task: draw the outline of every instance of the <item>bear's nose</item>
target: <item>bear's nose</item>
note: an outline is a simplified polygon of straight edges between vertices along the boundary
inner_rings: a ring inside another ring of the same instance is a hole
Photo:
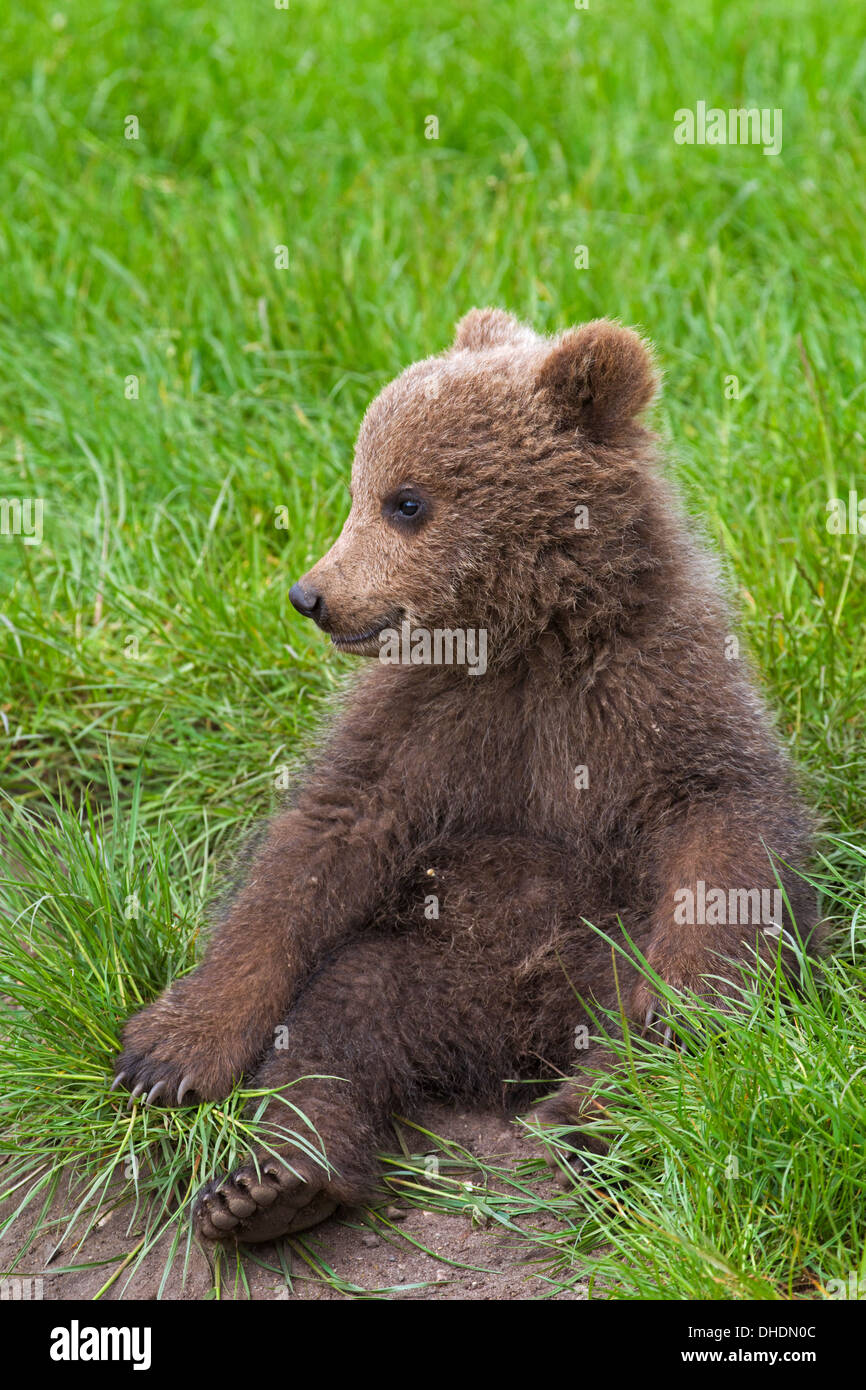
[[[289,599],[298,612],[318,623],[320,622],[323,616],[325,607],[323,595],[315,588],[306,586],[299,580],[291,588],[289,592]]]

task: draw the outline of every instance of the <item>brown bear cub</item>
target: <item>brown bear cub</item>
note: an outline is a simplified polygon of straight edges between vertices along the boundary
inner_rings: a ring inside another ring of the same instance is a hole
[[[576,1028],[621,998],[635,1027],[668,1041],[669,1010],[639,970],[620,957],[615,977],[610,946],[587,923],[624,943],[624,929],[670,987],[726,993],[737,986],[736,961],[775,953],[815,927],[814,895],[797,873],[808,861],[810,832],[784,755],[742,661],[731,658],[731,623],[716,573],[654,461],[652,437],[639,422],[657,387],[649,350],[635,333],[604,320],[546,339],[500,310],[468,313],[450,350],[411,366],[370,405],[360,430],[352,475],[352,507],[336,544],[291,591],[292,602],[344,650],[370,659],[289,808],[272,819],[243,886],[217,927],[202,964],[127,1024],[116,1082],[162,1105],[225,1097],[237,1081],[280,1090],[265,1106],[271,1144],[199,1194],[193,1218],[201,1236],[255,1241],[301,1229],[343,1204],[367,1201],[377,1185],[377,1152],[388,1147],[391,1113],[411,1114],[424,1096],[502,1104],[506,1080],[566,1080],[537,1113],[541,1122],[587,1128],[587,1069],[608,1065],[605,1051],[575,1051]]]

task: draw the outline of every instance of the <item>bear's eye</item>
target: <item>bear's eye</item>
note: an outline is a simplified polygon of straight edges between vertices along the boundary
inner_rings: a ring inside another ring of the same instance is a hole
[[[425,520],[428,512],[428,504],[423,494],[415,487],[403,486],[385,499],[382,510],[385,517],[400,526],[418,526]]]

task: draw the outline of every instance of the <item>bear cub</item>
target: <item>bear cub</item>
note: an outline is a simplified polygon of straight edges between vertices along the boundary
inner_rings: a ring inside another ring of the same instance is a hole
[[[810,829],[789,766],[743,661],[729,658],[731,623],[715,567],[697,544],[640,419],[658,384],[649,351],[636,333],[603,319],[546,339],[498,309],[482,309],[462,318],[452,348],[410,367],[372,402],[361,425],[352,472],[351,510],[336,544],[291,590],[291,601],[341,650],[370,658],[288,807],[270,822],[244,883],[216,927],[202,963],[127,1024],[114,1084],[166,1106],[224,1097],[239,1080],[277,1091],[263,1112],[269,1143],[199,1194],[192,1219],[200,1236],[261,1241],[299,1230],[373,1194],[392,1112],[411,1116],[425,1096],[502,1105],[509,1081],[548,1079],[538,1123],[576,1127],[593,1148],[587,1069],[612,1063],[603,1048],[575,1051],[576,1028],[621,999],[634,1026],[668,1043],[677,1025],[647,977],[606,943],[587,923],[625,945],[624,930],[668,986],[722,996],[736,988],[738,960],[775,955],[814,930],[817,904],[799,873],[809,861]]]

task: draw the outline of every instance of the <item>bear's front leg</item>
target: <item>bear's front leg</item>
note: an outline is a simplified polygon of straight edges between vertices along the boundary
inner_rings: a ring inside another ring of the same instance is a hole
[[[794,960],[788,947],[796,940],[815,942],[816,901],[813,889],[789,865],[805,865],[808,841],[793,814],[783,823],[739,800],[692,809],[687,819],[672,827],[656,858],[662,867],[648,937],[636,932],[649,966],[671,990],[706,998],[722,1008],[742,988],[743,978],[737,963],[773,960],[781,944],[783,965]],[[599,1046],[584,1059],[587,1070],[573,1076],[532,1113],[541,1127],[574,1128],[573,1146],[588,1152],[604,1152],[607,1145],[593,1134],[593,1122],[600,1112],[595,1093],[598,1073],[617,1068],[616,1054]],[[668,1047],[677,1038],[678,1017],[655,981],[641,973],[629,988],[625,983],[636,971],[624,963],[618,966],[631,1026]],[[771,860],[764,843],[778,847],[780,858]],[[684,998],[681,1019],[689,1004]],[[580,1171],[579,1157],[571,1165]]]
[[[309,883],[309,870],[300,867],[311,828],[300,813],[293,811],[273,821],[265,843],[254,862],[248,882],[235,899],[225,919],[217,927],[203,962],[189,975],[175,982],[156,1001],[129,1020],[122,1034],[123,1050],[117,1062],[113,1088],[123,1084],[134,1098],[146,1094],[146,1103],[169,1105],[224,1098],[261,1055],[287,1005],[293,983],[293,972],[303,969],[303,921],[314,914],[319,883]],[[319,845],[320,876],[325,872]]]
[[[350,801],[344,788],[320,775],[297,807],[274,820],[246,884],[215,933],[203,963],[126,1024],[114,1085],[129,1088],[133,1098],[146,1094],[146,1103],[177,1104],[223,1098],[255,1065],[273,1041],[274,1030],[318,959],[363,926],[405,868],[408,852],[394,827],[408,828],[411,815],[400,813],[400,798],[387,788],[360,789]],[[383,813],[382,802],[389,797],[388,814]]]
[[[738,963],[773,960],[781,945],[784,966],[792,962],[791,945],[809,940],[815,928],[816,905],[814,892],[794,869],[806,865],[806,834],[799,834],[793,817],[777,822],[769,810],[732,798],[709,807],[694,807],[685,824],[677,827],[674,846],[663,852],[659,891],[645,954],[649,966],[671,990],[703,996],[722,1006],[742,988],[743,979]],[[671,1006],[653,980],[643,976],[632,989],[630,1017],[645,1033],[650,1031],[668,1045],[675,1038],[676,1020],[671,1017]]]
[[[116,1073],[111,1090],[124,1086],[131,1092],[130,1102],[144,1095],[148,1104],[172,1105],[224,1098],[255,1062],[267,1040],[265,1029],[271,1011],[264,999],[259,1016],[251,1017],[242,1000],[233,1000],[238,986],[230,971],[203,967],[171,986],[162,996],[127,1022],[122,1035],[123,1050],[116,1063]]]

